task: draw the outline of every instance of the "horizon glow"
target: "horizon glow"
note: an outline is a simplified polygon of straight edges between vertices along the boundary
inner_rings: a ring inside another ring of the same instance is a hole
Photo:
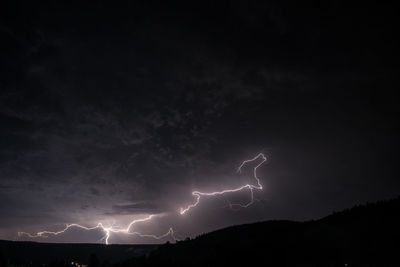
[[[124,229],[113,225],[106,227],[100,222],[95,226],[91,227],[87,227],[76,223],[68,224],[61,230],[57,231],[40,231],[33,234],[26,232],[18,232],[18,237],[27,236],[30,238],[46,238],[51,235],[55,236],[66,233],[71,228],[78,228],[86,231],[90,231],[98,229],[102,230],[104,233],[103,239],[108,246],[109,242],[109,239],[112,233],[121,233],[127,235],[136,235],[136,236],[152,238],[158,240],[163,239],[169,236],[175,241],[177,241],[173,227],[169,227],[168,231],[161,235],[149,234],[145,234],[135,231],[131,232],[131,228],[138,223],[145,223],[151,221],[153,218],[162,216],[159,214],[151,214],[143,218],[132,220]],[[189,205],[185,208],[180,208],[179,212],[180,216],[185,214],[200,203],[201,197],[224,195],[225,194],[238,192],[244,190],[249,190],[251,198],[249,202],[245,204],[230,204],[229,207],[236,206],[246,208],[254,203],[254,190],[262,190],[263,187],[257,175],[257,170],[267,159],[263,153],[260,153],[252,159],[244,160],[237,169],[237,173],[241,173],[242,167],[249,163],[261,158],[261,162],[254,167],[253,172],[253,177],[256,181],[256,185],[252,184],[246,184],[236,188],[226,189],[221,191],[207,192],[193,191],[192,195],[196,197],[195,203]]]

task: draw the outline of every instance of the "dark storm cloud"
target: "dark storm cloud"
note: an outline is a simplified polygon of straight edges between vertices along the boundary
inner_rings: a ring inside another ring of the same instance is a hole
[[[122,205],[113,205],[112,207],[112,211],[106,213],[106,215],[116,215],[129,214],[133,214],[141,212],[149,212],[153,214],[161,212],[155,203],[147,202],[139,202],[137,203],[128,204]]]
[[[119,4],[106,3],[71,5],[56,3],[45,5],[30,3],[4,8],[9,11],[0,20],[1,51],[0,110],[0,170],[1,214],[8,218],[3,222],[1,233],[9,238],[15,232],[11,225],[34,230],[74,221],[94,224],[101,220],[151,213],[176,212],[181,205],[192,202],[191,189],[225,188],[235,182],[235,170],[241,161],[262,151],[269,154],[270,160],[260,171],[267,189],[258,196],[260,200],[252,210],[237,212],[215,210],[214,202],[207,203],[183,223],[178,217],[163,218],[167,224],[178,225],[188,236],[236,223],[273,218],[309,219],[359,202],[398,195],[397,171],[394,166],[398,144],[398,99],[394,94],[398,84],[393,23],[394,14],[390,7],[361,6],[353,7],[334,2],[315,5],[284,4],[275,2],[251,4],[224,1],[217,3],[175,5]],[[222,206],[224,200],[217,199],[215,203]]]

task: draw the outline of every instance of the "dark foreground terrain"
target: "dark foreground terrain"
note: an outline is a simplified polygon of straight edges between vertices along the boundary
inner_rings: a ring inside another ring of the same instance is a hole
[[[69,266],[71,260],[75,259],[91,266],[207,266],[233,266],[239,264],[243,266],[255,265],[260,266],[391,266],[400,266],[400,197],[392,200],[359,206],[326,217],[319,220],[304,222],[282,221],[270,221],[231,227],[202,235],[194,239],[182,241],[175,244],[167,244],[160,246],[139,246],[76,244],[43,244],[27,242],[14,242],[2,241],[0,245],[2,255],[1,266],[13,265],[39,265],[40,262],[55,266]]]
[[[101,265],[109,266],[115,263],[132,258],[146,255],[151,251],[157,248],[159,245],[115,245],[93,244],[73,244],[51,243],[23,242],[13,241],[0,241],[0,267],[7,266],[68,266],[87,265],[87,264],[100,266]]]

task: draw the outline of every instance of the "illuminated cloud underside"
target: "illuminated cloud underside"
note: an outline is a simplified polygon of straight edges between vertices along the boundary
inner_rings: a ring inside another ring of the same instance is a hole
[[[161,235],[148,234],[144,234],[136,231],[132,231],[133,226],[138,223],[145,223],[161,215],[152,214],[143,218],[134,220],[129,223],[126,228],[121,228],[113,225],[106,227],[100,222],[95,226],[91,227],[87,227],[74,223],[65,225],[65,228],[59,231],[41,231],[33,234],[25,232],[18,232],[18,237],[26,236],[30,238],[46,238],[52,235],[54,236],[66,233],[71,228],[77,228],[88,231],[100,229],[104,232],[104,236],[102,239],[107,244],[109,244],[109,238],[112,233],[118,233],[128,235],[136,235],[136,236],[152,238],[158,240],[170,237],[176,241],[177,239],[172,227],[165,233]],[[244,190],[249,190],[251,198],[249,202],[245,204],[230,204],[230,207],[237,206],[237,207],[246,208],[254,203],[254,190],[262,190],[263,188],[259,178],[257,175],[257,170],[267,159],[263,153],[261,153],[251,159],[244,160],[238,168],[237,172],[240,173],[243,166],[250,162],[256,161],[257,159],[261,159],[261,162],[254,167],[253,172],[253,176],[257,184],[246,184],[237,188],[228,189],[220,191],[208,192],[193,191],[192,194],[196,199],[194,203],[189,205],[185,208],[181,208],[179,212],[182,216],[193,208],[200,204],[201,197],[205,197],[223,195],[229,193],[233,193]]]

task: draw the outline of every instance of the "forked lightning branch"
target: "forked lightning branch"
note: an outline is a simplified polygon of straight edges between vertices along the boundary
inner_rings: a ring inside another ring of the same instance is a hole
[[[148,234],[142,233],[135,231],[134,226],[140,223],[147,223],[153,219],[161,215],[153,214],[140,219],[133,220],[124,228],[113,225],[107,226],[100,222],[96,225],[92,227],[87,227],[76,223],[68,224],[62,229],[58,231],[41,231],[33,234],[25,232],[18,232],[19,237],[26,236],[30,238],[46,238],[50,236],[57,236],[65,233],[72,228],[77,228],[85,231],[102,230],[104,233],[103,239],[106,244],[109,244],[109,239],[112,234],[119,234],[151,238],[158,240],[167,238],[169,237],[177,241],[173,228],[169,227],[168,231],[162,235]],[[194,202],[179,210],[179,214],[182,216],[189,212],[192,209],[199,205],[203,197],[210,197],[233,193],[241,191],[248,190],[250,194],[250,202],[243,204],[230,204],[230,206],[235,206],[243,208],[247,208],[254,203],[254,191],[263,189],[260,179],[257,174],[257,169],[268,160],[262,152],[253,158],[243,161],[238,168],[236,172],[240,173],[245,165],[251,162],[254,162],[260,159],[261,161],[254,167],[253,172],[254,184],[249,183],[236,188],[230,188],[220,191],[207,192],[193,191],[192,194],[195,198]]]

